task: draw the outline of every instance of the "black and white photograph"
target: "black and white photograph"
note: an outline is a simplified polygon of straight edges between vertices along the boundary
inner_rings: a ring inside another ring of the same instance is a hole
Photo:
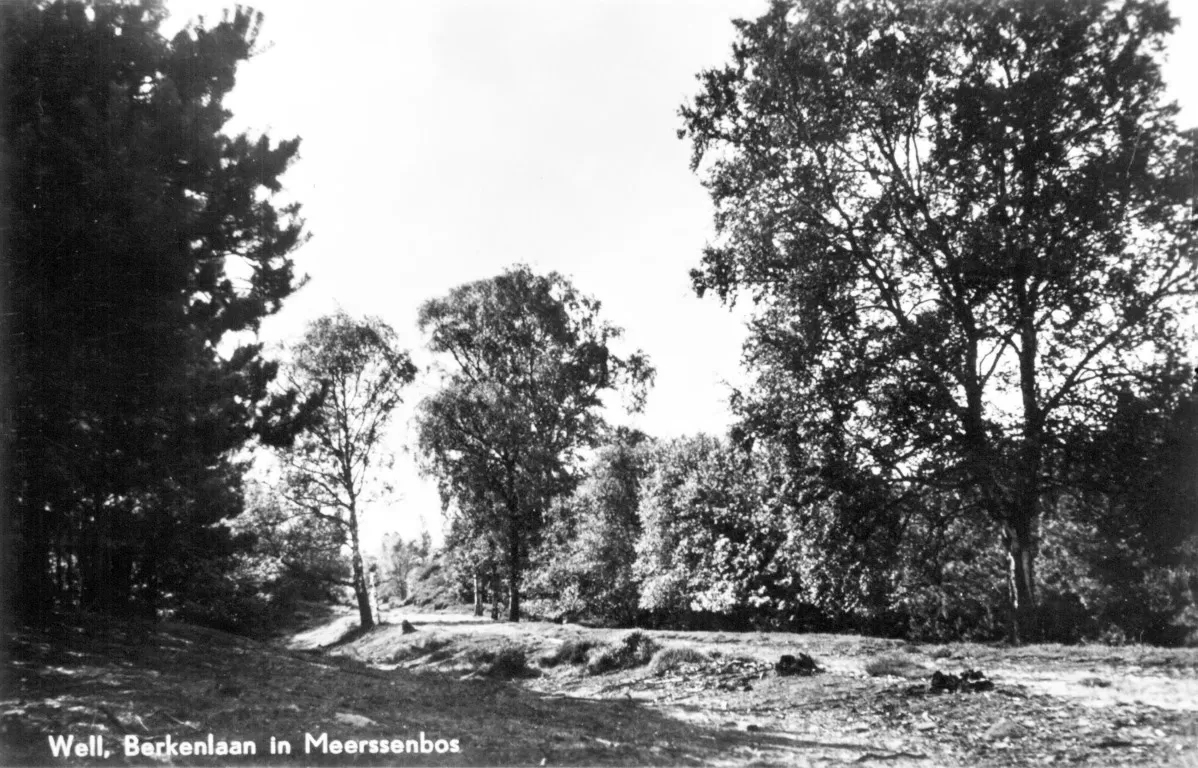
[[[0,6],[0,766],[872,766],[890,768],[1198,766],[1198,2],[1190,0],[9,0]]]

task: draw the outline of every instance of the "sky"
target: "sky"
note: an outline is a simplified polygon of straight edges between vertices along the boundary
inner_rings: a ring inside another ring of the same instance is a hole
[[[536,0],[471,1],[343,0],[337,3],[260,0],[251,5],[265,14],[258,55],[243,65],[226,106],[235,114],[226,131],[302,139],[299,160],[284,178],[284,198],[300,202],[312,239],[295,254],[297,270],[311,279],[262,329],[262,339],[271,345],[295,339],[309,321],[340,308],[353,315],[376,315],[392,325],[422,370],[431,362],[415,324],[419,304],[467,281],[487,278],[516,263],[563,274],[603,304],[604,318],[625,329],[625,345],[646,351],[659,372],[645,411],[637,417],[612,416],[658,437],[723,432],[729,424],[728,387],[744,380],[739,365],[745,314],[695,296],[687,275],[714,234],[710,199],[689,167],[690,146],[677,137],[679,107],[698,92],[696,73],[729,60],[734,33],[731,18],[757,18],[768,6],[765,0]],[[413,386],[393,430],[396,496],[364,514],[364,536],[377,541],[389,530],[413,538],[423,526],[440,539],[440,503],[432,482],[419,477],[407,446],[412,444],[411,409],[432,384],[426,375]],[[1172,4],[1182,23],[1171,44],[1165,75],[1183,109],[1181,124],[1198,126],[1198,8],[1189,0]],[[200,14],[215,22],[228,4],[213,0],[167,0],[171,29]]]

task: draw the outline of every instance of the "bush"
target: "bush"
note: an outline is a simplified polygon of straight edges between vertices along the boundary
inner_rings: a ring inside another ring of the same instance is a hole
[[[500,648],[495,654],[494,660],[486,671],[487,676],[505,679],[529,676],[531,671],[526,665],[526,654],[523,648],[513,645],[507,645]]]
[[[233,588],[227,594],[184,601],[172,614],[175,620],[207,627],[231,633],[254,637],[266,637],[282,619],[267,597],[249,590]]]
[[[594,675],[642,666],[648,663],[660,646],[646,634],[638,630],[628,633],[615,643],[594,648],[588,658],[586,669],[587,673]]]
[[[621,640],[621,647],[632,661],[634,666],[647,664],[660,647],[653,639],[640,630],[627,633]]]
[[[619,670],[628,666],[622,659],[617,648],[610,646],[601,646],[596,648],[589,654],[585,672],[590,675],[597,675]]]
[[[540,665],[548,667],[554,667],[564,663],[575,665],[586,663],[589,653],[599,644],[592,640],[577,639],[566,641],[551,654],[540,659]]]
[[[1066,643],[1091,640],[1117,645],[1126,642],[1144,642],[1168,646],[1184,644],[1195,628],[1193,608],[1198,584],[1198,568],[1194,564],[1195,542],[1183,542],[1171,553],[1164,548],[1146,553],[1143,546],[1104,534],[1101,527],[1083,519],[1088,510],[1065,510],[1079,520],[1057,518],[1046,521],[1042,535],[1040,623],[1042,640]]]
[[[164,614],[176,620],[242,635],[262,638],[270,636],[296,608],[299,591],[295,582],[280,578],[270,564],[249,555],[240,555],[221,565],[213,562],[192,572],[187,590],[166,603]]]
[[[666,647],[657,652],[653,657],[649,665],[649,671],[655,675],[662,675],[676,670],[685,665],[701,665],[711,660],[708,655],[696,649],[689,647]]]

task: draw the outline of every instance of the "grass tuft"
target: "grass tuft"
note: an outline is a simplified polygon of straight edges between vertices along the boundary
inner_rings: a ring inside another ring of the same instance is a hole
[[[911,659],[908,655],[900,653],[885,653],[874,658],[865,665],[865,672],[873,677],[886,676],[911,677],[921,677],[927,672],[921,665]]]
[[[675,670],[684,665],[693,664],[703,664],[711,660],[710,656],[696,649],[689,647],[665,647],[658,651],[653,657],[648,667],[649,671],[655,675],[662,675]]]
[[[450,645],[451,640],[442,636],[434,635],[425,635],[417,641],[400,645],[384,657],[383,661],[387,663],[400,663],[424,656],[430,657]]]
[[[566,641],[553,652],[540,658],[538,662],[541,666],[550,667],[555,667],[561,664],[579,665],[586,663],[590,652],[599,644],[594,640],[572,639]]]
[[[660,647],[655,641],[643,632],[636,630],[625,635],[616,642],[595,648],[589,654],[586,667],[587,673],[594,675],[646,665]]]

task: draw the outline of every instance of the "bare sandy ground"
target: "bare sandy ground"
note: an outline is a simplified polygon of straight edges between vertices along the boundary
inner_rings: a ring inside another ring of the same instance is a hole
[[[650,663],[591,673],[581,663],[547,663],[568,644],[621,644],[628,632],[535,622],[512,624],[460,614],[385,613],[385,624],[360,634],[349,611],[320,620],[318,627],[269,644],[184,624],[141,625],[80,616],[52,629],[9,628],[0,699],[0,765],[411,765],[986,766],[1092,765],[1198,766],[1198,651],[1139,647],[926,645],[838,634],[646,632],[660,650]],[[130,737],[152,745],[209,738],[254,743],[258,753],[236,758],[124,755],[117,747]],[[932,693],[927,682],[932,671],[957,672],[979,669],[994,683],[992,690],[973,693]],[[54,755],[49,742],[68,735],[82,741],[101,737],[112,756]],[[811,654],[822,671],[809,676],[783,676],[774,667],[781,654]],[[526,663],[499,675],[497,660],[515,652]],[[418,751],[426,746],[455,741],[458,751]],[[292,753],[269,753],[269,744],[291,744]],[[417,751],[382,753],[383,744]],[[406,634],[398,624],[406,618],[417,630]],[[686,661],[663,665],[671,654]]]
[[[712,664],[664,675],[642,668],[592,676],[577,667],[539,668],[536,661],[570,641],[614,642],[627,632],[534,622],[497,622],[463,613],[417,614],[391,610],[384,619],[394,625],[405,619],[418,629],[407,636],[391,625],[331,651],[383,669],[462,677],[475,673],[479,656],[506,644],[523,648],[537,675],[513,683],[547,695],[593,700],[637,702],[671,719],[762,740],[760,753],[729,747],[727,754],[705,756],[707,763],[732,765],[785,760],[935,765],[1040,765],[1062,761],[1090,765],[1198,765],[1198,649],[1040,645],[1013,648],[978,644],[918,645],[887,639],[819,634],[647,631],[663,647],[692,648],[713,659]],[[958,673],[970,668],[980,670],[997,685],[988,693],[928,695],[925,686],[934,671]],[[811,677],[779,677],[773,667],[783,654],[813,655],[824,672]],[[867,669],[877,660],[894,658],[903,664],[893,675],[871,675]],[[294,639],[301,644],[334,636],[344,625]]]
[[[866,677],[864,666],[880,653],[903,650],[930,675],[936,669],[982,667],[989,677],[1022,686],[1030,692],[1078,700],[1082,706],[1100,708],[1121,704],[1142,705],[1185,712],[1198,712],[1198,649],[1168,649],[1134,645],[1115,647],[1096,645],[1032,645],[1015,648],[964,643],[916,645],[899,641],[843,635],[764,633],[653,631],[647,633],[664,644],[692,647],[704,651],[731,652],[772,664],[783,654],[801,652],[819,655],[827,671],[847,677]],[[560,625],[541,622],[496,622],[467,613],[416,613],[388,609],[383,615],[383,624],[397,625],[405,619],[421,630],[466,641],[513,642],[535,651],[550,652],[566,639],[586,637],[611,638],[624,634],[625,630],[594,630],[576,625]],[[357,626],[356,614],[347,613],[287,640],[292,649],[313,649],[331,646]]]

